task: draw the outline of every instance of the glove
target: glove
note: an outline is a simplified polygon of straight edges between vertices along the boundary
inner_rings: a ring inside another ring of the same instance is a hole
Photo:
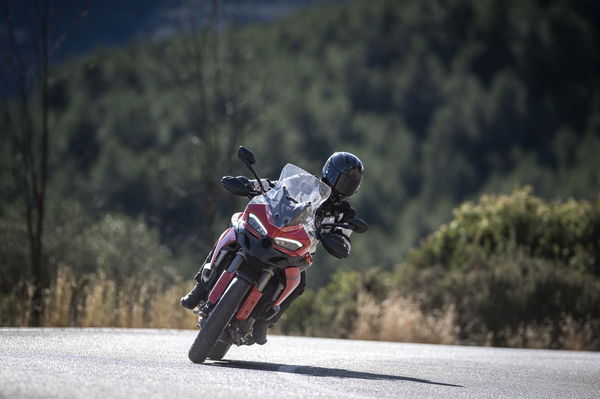
[[[234,178],[238,180],[242,183],[242,184],[250,190],[254,190],[254,186],[250,180],[247,177],[243,176],[238,176]]]
[[[239,176],[235,177],[229,176],[224,176],[221,181],[225,188],[233,194],[235,195],[242,196],[256,195],[260,193],[255,190],[254,186],[250,180],[244,176]]]
[[[337,258],[344,259],[348,257],[351,249],[351,244],[349,240],[345,236],[338,234],[334,232],[320,232],[319,238],[321,242],[329,254]]]
[[[346,222],[350,219],[355,218],[356,214],[355,210],[347,201],[343,201],[338,209],[338,212],[343,215],[341,222]]]

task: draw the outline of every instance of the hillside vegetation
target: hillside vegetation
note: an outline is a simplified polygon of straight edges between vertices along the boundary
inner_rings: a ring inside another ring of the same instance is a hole
[[[546,201],[534,196],[527,187],[509,195],[483,196],[475,203],[465,203],[455,209],[452,221],[436,230],[393,271],[371,268],[361,271],[337,271],[325,287],[305,292],[288,311],[272,331],[285,334],[446,344],[469,344],[540,348],[600,350],[600,201]],[[177,303],[189,285],[163,275],[148,273],[150,277],[143,280],[111,274],[111,269],[98,265],[85,274],[75,273],[68,263],[63,263],[46,297],[48,309],[43,326],[194,328],[194,317]],[[144,227],[108,218],[90,231],[80,243],[90,249],[86,254],[89,260],[110,259],[115,250],[107,247],[103,234],[122,234],[128,232],[135,241]],[[28,326],[28,306],[32,288],[26,284],[12,288],[12,295],[0,301],[0,322],[4,325]],[[123,256],[142,254],[139,247],[131,251],[121,248]],[[139,260],[149,266],[156,267],[151,256]],[[117,271],[128,267],[115,262]],[[152,254],[152,249],[146,248],[145,253]]]
[[[509,195],[483,196],[475,203],[468,202],[455,209],[452,221],[438,229],[422,242],[392,274],[376,269],[361,273],[338,273],[326,287],[303,297],[298,305],[291,309],[282,327],[284,332],[317,335],[440,343],[465,343],[481,345],[583,349],[600,350],[600,201],[545,201],[531,194],[530,189],[521,189]]]
[[[335,284],[357,287],[369,266],[395,277],[390,282],[374,277],[373,293],[359,299],[375,310],[382,300],[409,304],[416,314],[447,322],[438,328],[448,341],[506,343],[517,331],[554,322],[551,345],[562,346],[555,338],[565,320],[590,329],[598,313],[593,290],[598,270],[597,200],[600,175],[597,159],[600,149],[600,8],[592,1],[425,0],[421,1],[372,0],[316,6],[273,23],[239,28],[224,21],[214,29],[185,29],[168,39],[133,42],[123,47],[99,48],[86,55],[51,65],[48,92],[50,138],[44,264],[54,284],[61,275],[113,281],[117,292],[131,282],[164,281],[163,289],[191,278],[232,213],[244,206],[218,186],[221,175],[248,173],[232,154],[241,143],[256,152],[258,172],[275,179],[285,163],[292,162],[318,175],[325,159],[336,150],[356,153],[366,165],[364,184],[351,202],[371,227],[367,234],[353,236],[353,255],[342,263],[321,250],[307,278],[311,289],[294,312],[301,312],[316,295],[319,305],[336,289],[340,303],[355,303],[360,295]],[[16,293],[26,300],[32,273],[24,217],[25,196],[12,177],[24,162],[7,134],[0,135],[0,287],[4,310]],[[26,129],[8,122],[10,115],[19,115],[19,103],[8,94],[1,100],[0,131]],[[520,190],[508,197],[485,197],[477,204],[466,202],[486,193],[508,193],[528,183],[539,198]],[[282,327],[283,331],[335,334],[320,327],[316,312],[313,326]],[[357,334],[353,319],[342,318],[347,325],[337,335]],[[14,317],[2,312],[2,324],[11,324]],[[545,305],[537,312],[528,311],[539,302]],[[418,249],[419,241],[435,231]],[[518,286],[517,292],[500,288]],[[373,320],[383,317],[374,310]],[[33,117],[32,127],[42,123]]]

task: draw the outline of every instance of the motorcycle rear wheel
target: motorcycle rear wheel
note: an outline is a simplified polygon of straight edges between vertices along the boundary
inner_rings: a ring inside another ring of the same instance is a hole
[[[194,363],[200,363],[204,362],[214,346],[219,343],[218,338],[238,309],[242,301],[248,292],[251,286],[249,282],[236,277],[232,282],[215,307],[199,332],[194,342],[190,348],[188,354],[189,359]]]

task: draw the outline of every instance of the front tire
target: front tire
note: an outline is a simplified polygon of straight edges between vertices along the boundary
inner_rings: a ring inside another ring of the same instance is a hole
[[[209,359],[214,360],[221,360],[225,355],[228,351],[232,344],[224,342],[218,340],[213,346],[209,352],[207,356]]]
[[[244,280],[236,277],[232,282],[215,307],[199,332],[194,342],[189,350],[188,357],[194,363],[202,363],[211,352],[211,349],[215,346],[220,335],[232,318],[238,309],[243,299],[249,291],[251,284]],[[223,357],[226,351],[225,349]]]

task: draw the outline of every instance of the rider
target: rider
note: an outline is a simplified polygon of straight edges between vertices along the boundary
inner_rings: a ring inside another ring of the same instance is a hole
[[[329,157],[322,168],[322,181],[332,189],[329,198],[317,209],[315,223],[318,228],[321,223],[341,223],[355,217],[356,212],[346,199],[357,192],[362,182],[364,170],[362,162],[353,154],[346,152],[336,152]],[[261,345],[267,342],[266,336],[267,328],[275,323],[296,298],[303,293],[305,286],[305,272],[302,271],[300,284],[285,300],[280,306],[279,312],[269,320],[256,320],[253,327],[253,341]],[[330,254],[340,258],[347,258],[351,249],[350,236],[352,232],[350,229],[338,228],[323,229],[320,236],[338,241],[343,251]],[[194,309],[202,301],[207,299],[208,293],[202,281],[202,266],[195,277],[196,285],[187,295],[181,298],[181,305],[189,309]],[[250,180],[243,176],[235,177],[251,189],[257,190],[259,185],[256,180]],[[272,188],[272,182],[267,181]]]

